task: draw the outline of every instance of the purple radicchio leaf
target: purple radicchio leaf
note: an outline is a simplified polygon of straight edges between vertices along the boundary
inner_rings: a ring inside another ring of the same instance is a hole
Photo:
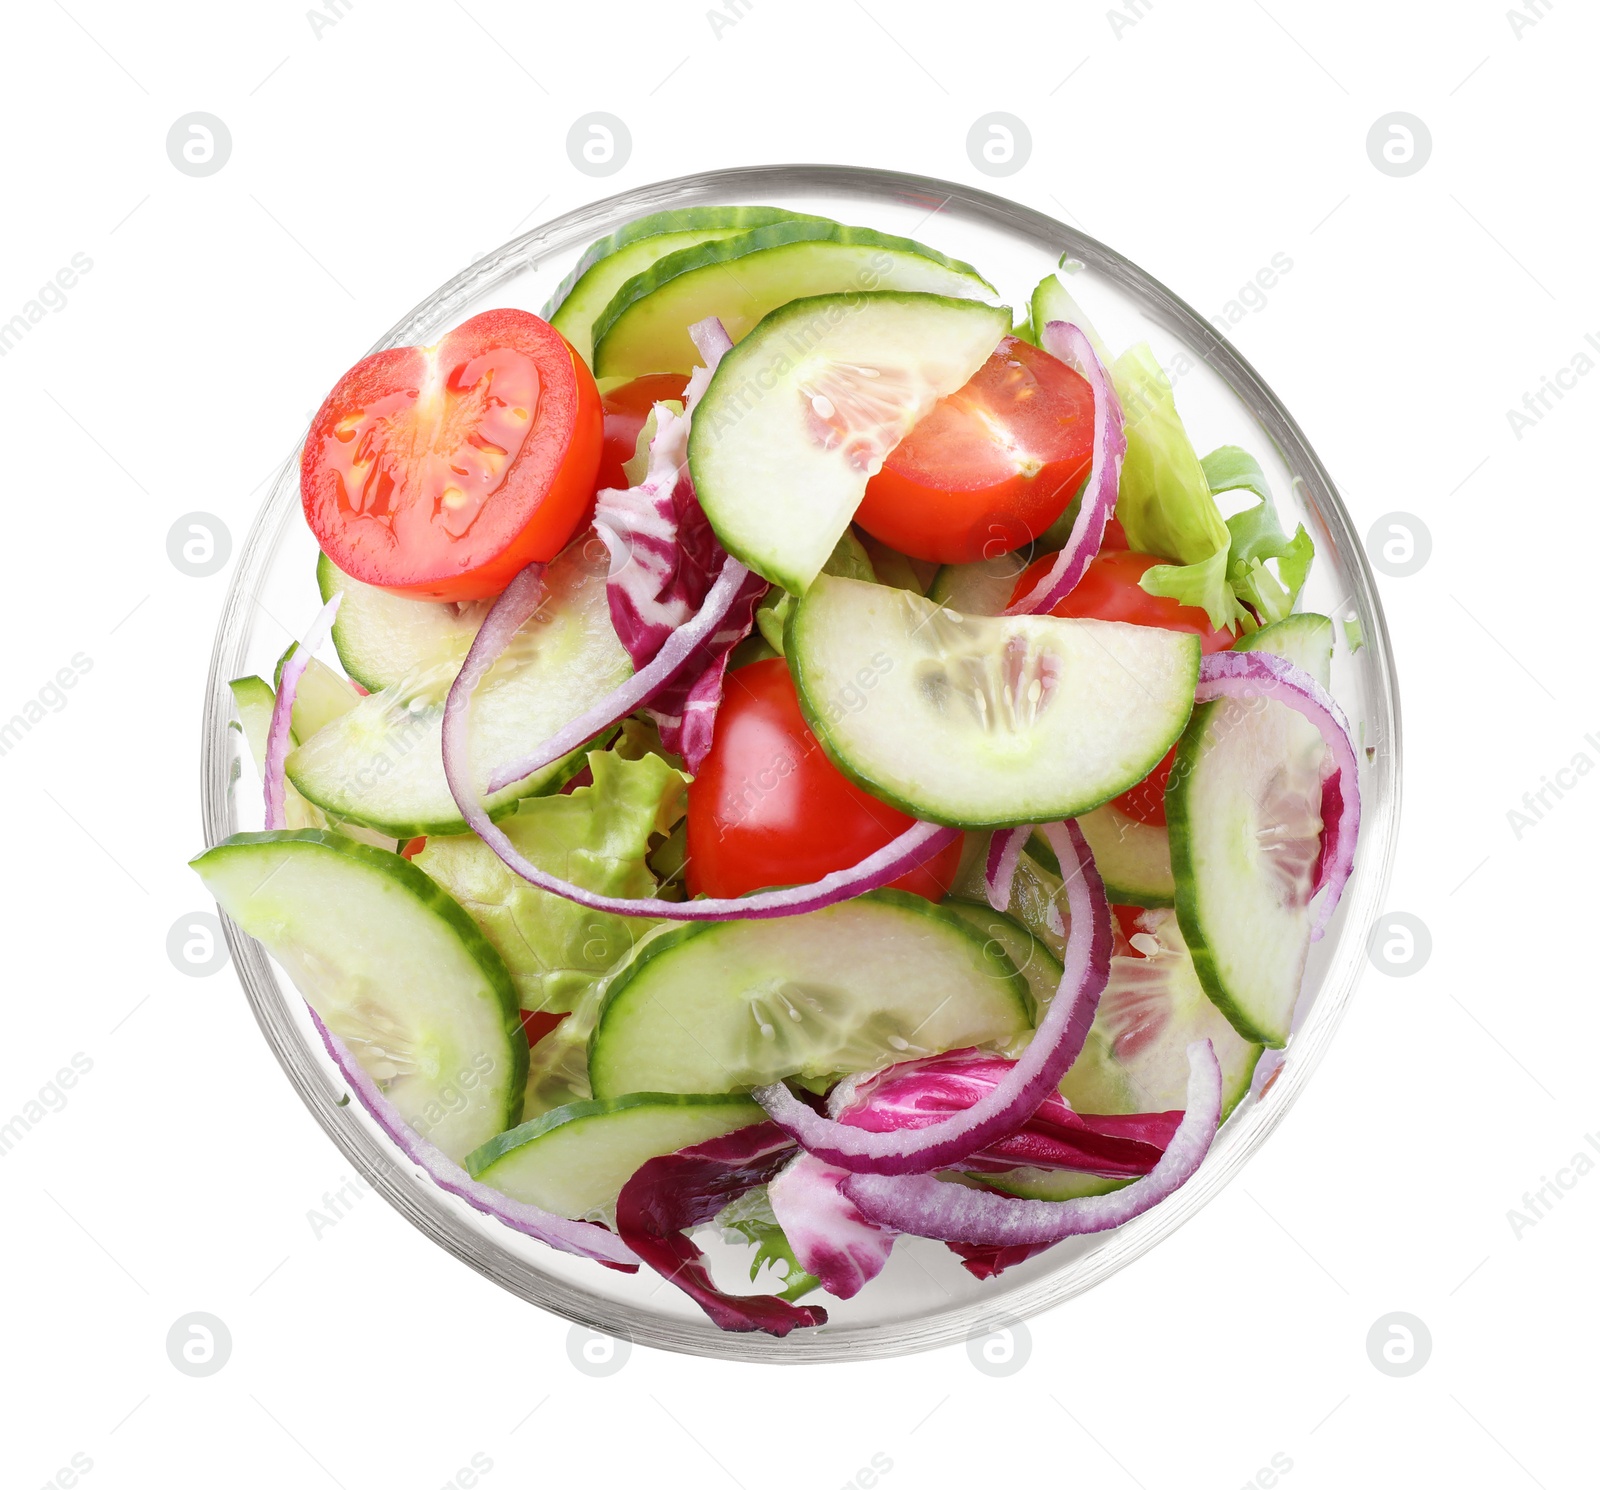
[[[690,329],[706,364],[690,378],[681,415],[662,403],[655,406],[656,426],[643,479],[635,487],[603,490],[596,499],[595,528],[609,550],[608,602],[614,629],[638,669],[648,665],[675,630],[696,614],[727,557],[694,493],[687,466],[688,437],[694,408],[730,342],[719,321],[712,317]],[[665,748],[682,755],[691,771],[697,771],[709,748],[729,651],[751,631],[755,609],[768,584],[754,573],[748,577],[725,621],[703,644],[672,686],[656,697],[646,711],[659,726]]]

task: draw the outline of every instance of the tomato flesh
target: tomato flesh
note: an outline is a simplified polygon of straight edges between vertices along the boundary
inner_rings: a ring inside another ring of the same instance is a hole
[[[414,598],[459,601],[495,596],[527,562],[552,559],[570,538],[591,500],[603,437],[599,393],[585,364],[554,328],[526,311],[502,309],[472,317],[431,347],[392,348],[367,358],[342,376],[314,418],[302,456],[301,481],[305,515],[323,550],[341,570],[359,580]]]
[[[543,1010],[524,1010],[520,1010],[520,1020],[530,1046],[535,1045],[558,1026],[567,1016],[566,1012],[554,1013]]]
[[[623,466],[635,454],[639,436],[655,403],[668,400],[683,401],[688,377],[678,374],[652,374],[635,379],[602,395],[603,445],[595,484],[596,490],[623,489],[629,485]]]
[[[915,820],[883,803],[843,775],[825,755],[803,718],[787,664],[782,658],[768,658],[729,672],[710,751],[688,789],[687,882],[691,893],[730,898],[768,887],[812,882],[833,871],[848,868],[908,830]],[[947,893],[960,867],[960,838],[894,882],[894,887],[937,901]]]
[[[1141,588],[1140,581],[1150,568],[1172,562],[1161,557],[1102,546],[1077,586],[1049,612],[1055,616],[1092,618],[1180,631],[1200,636],[1203,655],[1228,650],[1236,640],[1230,630],[1213,628],[1205,609],[1184,605],[1169,596],[1152,595]],[[1166,826],[1165,792],[1176,755],[1176,745],[1142,782],[1112,800],[1119,810],[1143,824]],[[1047,556],[1035,562],[1019,579],[1011,601],[1019,600],[1048,572],[1054,556]],[[1125,545],[1119,523],[1115,537]]]
[[[1065,363],[1009,335],[963,388],[939,401],[889,454],[881,470],[870,480],[855,519],[869,533],[905,554],[942,563],[965,563],[1010,552],[1042,534],[1068,506],[1088,471],[1092,459],[1093,393],[1088,383]]]
[[[1113,800],[1114,805],[1127,816],[1146,825],[1166,827],[1165,794],[1175,762],[1177,749],[1175,744],[1153,771],[1142,781]]]

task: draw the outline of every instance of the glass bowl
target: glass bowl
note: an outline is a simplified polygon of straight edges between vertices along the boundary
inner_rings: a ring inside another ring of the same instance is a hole
[[[1365,962],[1365,943],[1387,890],[1399,817],[1399,706],[1390,646],[1372,574],[1334,484],[1295,421],[1251,366],[1185,303],[1119,254],[1053,218],[971,187],[906,174],[838,166],[796,165],[716,171],[644,186],[565,214],[505,244],[429,295],[373,348],[429,343],[467,316],[497,304],[538,310],[585,246],[642,214],[712,203],[773,204],[913,237],[978,266],[1012,304],[1021,306],[1039,278],[1065,260],[1074,294],[1113,349],[1147,338],[1175,377],[1179,407],[1200,451],[1233,442],[1254,452],[1268,472],[1286,527],[1303,520],[1317,542],[1317,561],[1302,604],[1336,619],[1333,691],[1351,718],[1362,760],[1362,825],[1355,870],[1329,934],[1313,948],[1297,1028],[1271,1087],[1235,1110],[1198,1174],[1175,1196],[1120,1230],[1067,1242],[987,1283],[970,1278],[941,1244],[902,1238],[885,1272],[853,1301],[826,1300],[831,1322],[781,1339],[718,1331],[688,1298],[647,1269],[628,1276],[547,1249],[443,1192],[401,1156],[347,1089],[311,1025],[305,1004],[257,943],[225,923],[233,962],[262,1031],[299,1095],[350,1162],[411,1222],[446,1250],[519,1297],[595,1329],[657,1347],[722,1358],[782,1362],[886,1357],[946,1344],[1061,1303],[1128,1265],[1190,1218],[1232,1178],[1287,1114],[1335,1033]],[[241,768],[227,680],[253,671],[269,677],[276,655],[316,610],[315,544],[300,515],[297,451],[280,472],[242,547],[219,623],[208,677],[203,730],[202,803],[206,844],[262,824],[254,767]],[[744,1251],[701,1236],[720,1282],[740,1289]],[[1352,653],[1346,630],[1364,640]]]

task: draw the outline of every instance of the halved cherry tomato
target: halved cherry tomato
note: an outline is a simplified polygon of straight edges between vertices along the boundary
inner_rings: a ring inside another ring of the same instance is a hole
[[[379,352],[359,363],[340,379],[315,416],[302,456],[301,479],[304,513],[323,550],[342,571],[362,581],[414,598],[461,601],[494,596],[530,561],[554,558],[571,536],[592,498],[602,439],[600,397],[589,369],[556,330],[527,311],[500,308],[472,317],[429,348],[400,348]]]
[[[1090,618],[1163,628],[1198,635],[1205,654],[1230,648],[1236,638],[1227,629],[1213,629],[1204,608],[1184,605],[1171,597],[1149,594],[1139,583],[1150,568],[1174,562],[1162,557],[1102,546],[1076,587],[1051,610],[1053,616]],[[1019,578],[1011,597],[1014,604],[1049,570],[1055,556],[1047,555],[1034,562]]]
[[[1043,533],[1067,507],[1088,472],[1092,456],[1093,394],[1087,381],[1059,360],[1017,338],[1007,337],[963,389],[939,401],[889,454],[882,469],[870,480],[855,519],[867,531],[904,554],[945,563],[963,563],[1010,552]]]
[[[915,820],[883,803],[848,779],[829,761],[803,719],[787,664],[782,658],[768,658],[729,672],[710,751],[688,789],[687,880],[691,893],[730,898],[767,887],[811,882],[830,872],[849,867],[904,833]],[[937,901],[947,893],[959,868],[960,839],[895,882],[893,886]]]
[[[1236,639],[1228,629],[1214,629],[1203,608],[1183,605],[1171,597],[1148,594],[1138,583],[1150,568],[1173,561],[1120,548],[1111,550],[1103,545],[1078,584],[1050,613],[1061,617],[1081,617],[1158,627],[1199,635],[1203,655],[1229,649]],[[1118,809],[1141,823],[1162,826],[1166,824],[1164,794],[1176,754],[1176,746],[1144,780],[1113,800]],[[1023,573],[1012,595],[1015,603],[1048,571],[1054,556],[1044,556]],[[1125,544],[1126,540],[1118,523],[1116,536]]]
[[[603,427],[603,446],[595,485],[597,490],[625,488],[628,484],[622,465],[636,453],[638,438],[656,401],[683,400],[688,377],[678,374],[653,374],[637,378],[602,395]]]

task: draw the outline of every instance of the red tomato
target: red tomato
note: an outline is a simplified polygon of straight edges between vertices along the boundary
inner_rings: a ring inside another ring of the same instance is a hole
[[[526,311],[501,308],[472,317],[431,347],[379,351],[342,376],[315,416],[303,450],[301,478],[304,513],[323,550],[342,571],[361,581],[416,598],[458,602],[496,595],[528,562],[553,558],[570,538],[593,495],[602,438],[600,397],[587,366],[553,327]]]
[[[1043,533],[1071,502],[1092,462],[1093,396],[1088,382],[1059,360],[1017,338],[1007,337],[963,389],[939,401],[888,456],[881,471],[870,480],[855,519],[866,531],[905,554],[942,563],[962,563],[1010,552]]]
[[[807,883],[856,863],[906,831],[915,820],[886,805],[843,775],[828,759],[804,721],[786,662],[770,657],[730,672],[716,721],[712,747],[688,790],[687,881],[691,893],[729,898],[772,886]],[[948,892],[960,865],[960,838],[894,883],[894,887],[937,901]]]
[[[1213,628],[1205,611],[1199,607],[1185,606],[1170,597],[1151,595],[1140,587],[1139,581],[1152,566],[1172,562],[1161,557],[1102,546],[1077,586],[1050,613],[1062,617],[1084,617],[1158,627],[1199,635],[1203,654],[1227,650],[1236,640],[1230,630]],[[1142,782],[1113,800],[1118,809],[1143,824],[1166,825],[1164,794],[1176,754],[1176,746]],[[1043,557],[1023,573],[1013,593],[1013,602],[1023,596],[1048,569],[1054,556]],[[1119,523],[1116,535],[1125,543]]]
[[[520,1010],[520,1019],[531,1048],[558,1026],[567,1016],[566,1012],[556,1013],[542,1011]]]
[[[1165,793],[1175,761],[1177,747],[1175,744],[1154,770],[1142,781],[1113,800],[1114,805],[1126,815],[1141,823],[1156,826],[1166,826]]]
[[[683,400],[688,377],[677,374],[655,374],[637,378],[614,389],[602,396],[603,426],[603,445],[595,486],[596,490],[625,488],[628,484],[622,465],[635,454],[639,435],[655,403],[664,400]]]
[[[400,855],[409,861],[422,851],[427,841],[425,836],[418,836],[412,838],[399,849]]]
[[[1231,648],[1235,638],[1227,629],[1214,630],[1203,608],[1183,605],[1170,597],[1149,594],[1139,583],[1149,568],[1173,562],[1157,556],[1121,549],[1112,551],[1102,546],[1076,587],[1050,611],[1054,616],[1094,618],[1169,629],[1199,635],[1204,654]],[[1012,603],[1021,598],[1049,569],[1055,556],[1046,554],[1023,572],[1013,591]]]
[[[1142,958],[1145,954],[1132,947],[1132,938],[1142,930],[1141,918],[1148,913],[1142,907],[1114,904],[1109,907],[1115,920],[1114,955],[1127,957]]]

